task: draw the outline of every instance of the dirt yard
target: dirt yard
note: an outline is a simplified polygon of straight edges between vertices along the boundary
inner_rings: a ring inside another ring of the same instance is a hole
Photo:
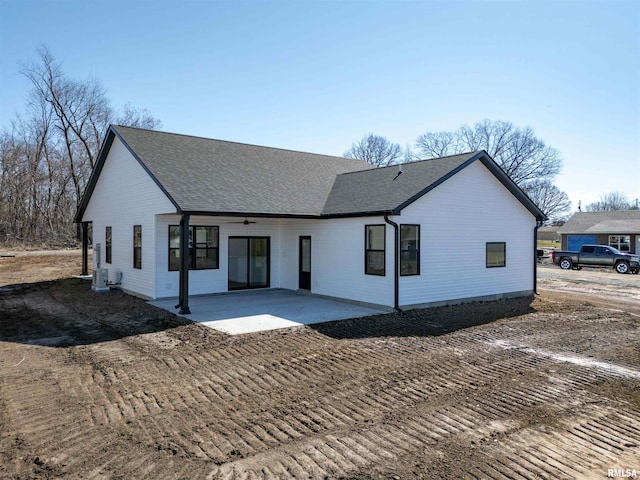
[[[0,259],[0,478],[147,479],[253,479],[262,478],[361,479],[470,478],[482,479],[607,479],[609,472],[640,476],[640,277],[595,271],[565,272],[544,265],[539,272],[540,297],[439,308],[232,337],[179,318],[119,292],[93,294],[87,281],[72,278],[34,283],[42,273],[46,280],[79,272],[80,256],[29,256]]]

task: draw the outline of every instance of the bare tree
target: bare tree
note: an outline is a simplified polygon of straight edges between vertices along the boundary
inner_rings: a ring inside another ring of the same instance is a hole
[[[408,163],[417,160],[415,156],[411,147],[411,145],[407,144],[403,150],[403,154],[402,163]]]
[[[159,123],[147,110],[138,110],[127,104],[119,114],[113,110],[100,83],[94,79],[79,81],[67,77],[46,46],[38,50],[38,61],[30,64],[21,64],[21,71],[32,83],[24,114],[13,120],[10,128],[4,128],[0,133],[0,235],[0,240],[15,239],[61,244],[73,241],[74,233],[73,216],[83,194],[109,123],[115,123],[150,128],[158,127]]]
[[[571,202],[565,192],[561,191],[548,180],[535,180],[527,182],[523,189],[530,198],[549,218],[548,223],[552,224],[564,221],[568,218],[571,207]]]
[[[132,105],[128,103],[124,105],[122,110],[115,119],[115,124],[147,129],[155,129],[161,127],[161,122],[153,116],[149,110],[145,109],[137,109],[131,106]]]
[[[455,132],[449,132],[443,131],[441,132],[429,132],[422,135],[417,139],[416,144],[422,156],[426,158],[434,158],[446,156],[455,153],[459,153],[458,143],[459,143]]]
[[[94,165],[103,133],[113,115],[103,88],[94,78],[83,82],[68,79],[63,73],[60,64],[55,61],[52,54],[45,46],[38,50],[39,62],[21,65],[21,71],[31,81],[30,106],[48,109],[53,120],[53,126],[57,133],[58,139],[64,150],[64,154],[78,201],[81,197],[89,175]]]
[[[28,217],[25,210],[28,209],[28,201],[29,167],[23,156],[24,144],[17,137],[4,133],[0,138],[0,222],[3,236],[2,240],[11,240],[21,236],[24,226],[24,222]]]
[[[353,143],[350,149],[344,153],[345,157],[363,160],[376,167],[382,167],[390,165],[394,163],[403,157],[403,151],[399,144],[393,143],[386,138],[369,133],[360,140]]]
[[[611,192],[601,195],[600,200],[592,203],[585,206],[585,211],[590,212],[615,211],[622,210],[628,210],[632,209],[632,205],[624,193],[615,191],[616,192]]]
[[[419,154],[426,158],[430,158],[484,149],[503,169],[512,179],[516,183],[522,187],[527,182],[534,180],[551,179],[561,171],[561,160],[559,152],[536,137],[534,131],[530,127],[518,128],[509,122],[484,120],[476,123],[471,127],[466,125],[453,132],[429,132],[418,137],[416,144]]]

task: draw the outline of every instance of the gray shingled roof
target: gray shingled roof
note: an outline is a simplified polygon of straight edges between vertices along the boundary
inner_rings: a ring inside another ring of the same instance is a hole
[[[119,126],[112,127],[179,207],[184,211],[221,212],[248,214],[283,215],[319,215],[337,175],[342,173],[372,168],[368,163],[358,160],[286,150]]]
[[[559,233],[564,234],[640,234],[640,210],[630,210],[626,211],[596,212],[577,212],[559,229]]]
[[[337,177],[322,213],[328,215],[346,215],[367,212],[387,212],[398,211],[413,200],[415,196],[420,196],[440,183],[453,174],[469,160],[479,156],[480,152],[473,152],[458,155],[408,163],[402,165],[402,173],[398,175],[399,169],[398,165],[344,174]]]
[[[512,194],[538,219],[545,219],[544,213],[524,194],[484,151],[463,154],[402,164],[403,173],[398,176],[398,166],[375,168],[360,160],[300,152],[119,126],[111,126],[76,217],[77,222],[83,221],[83,215],[112,143],[117,136],[176,207],[176,212],[205,213],[218,215],[323,217],[377,214],[398,214],[406,206],[473,162],[481,161]]]

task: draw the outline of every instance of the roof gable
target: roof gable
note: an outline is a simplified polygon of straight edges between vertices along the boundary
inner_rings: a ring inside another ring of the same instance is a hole
[[[264,216],[328,217],[376,214],[399,214],[401,210],[473,162],[481,161],[516,198],[538,219],[545,219],[544,214],[500,168],[485,151],[475,152],[403,164],[401,175],[398,166],[375,168],[360,160],[286,150],[112,125],[106,136],[95,168],[75,219],[81,220],[114,139],[118,137],[176,208],[177,212],[223,215]]]
[[[539,220],[546,220],[545,215],[489,156],[485,151],[478,151],[414,162],[398,165],[339,175],[336,180],[323,210],[323,215],[334,216],[347,216],[359,214],[374,213],[398,214],[406,207],[476,161],[482,162],[497,179]]]
[[[350,171],[373,168],[364,161],[231,142],[123,127],[115,127],[116,131],[150,172],[167,191],[182,211],[280,215],[318,215],[330,190],[336,175]]]
[[[337,174],[374,167],[360,160],[265,147],[211,139],[119,126],[111,126],[105,139],[98,162],[94,171],[76,218],[80,219],[94,187],[114,138],[118,137],[176,207],[177,212],[195,212],[252,216],[267,215],[288,216],[319,216]]]

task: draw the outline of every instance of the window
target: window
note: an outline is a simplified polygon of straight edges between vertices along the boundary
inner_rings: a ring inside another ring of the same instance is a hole
[[[385,225],[365,225],[365,274],[385,276]]]
[[[400,274],[404,276],[420,274],[420,258],[419,247],[420,225],[400,225]]]
[[[218,269],[219,251],[218,247],[219,227],[215,226],[189,226],[189,270],[214,269]],[[169,271],[177,271],[180,267],[180,226],[169,226]]]
[[[133,227],[133,267],[136,269],[141,269],[141,261],[142,245],[141,228],[140,224]]]
[[[627,235],[609,235],[609,246],[613,247],[623,252],[630,252],[631,237]]]
[[[112,262],[112,228],[111,226],[107,226],[105,230],[105,262],[109,264],[113,263]]]
[[[231,290],[269,287],[270,283],[270,237],[229,237],[228,250],[228,289]]]
[[[499,267],[506,267],[506,242],[486,242],[486,268]]]

